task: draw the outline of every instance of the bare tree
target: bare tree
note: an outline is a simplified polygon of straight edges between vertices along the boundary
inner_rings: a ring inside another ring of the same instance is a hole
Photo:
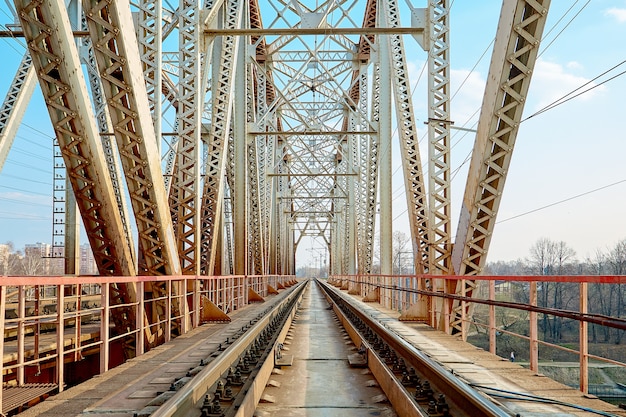
[[[529,264],[530,263],[533,270],[539,273],[539,275],[561,275],[570,269],[575,257],[575,251],[562,241],[556,242],[546,238],[541,238],[531,247]],[[576,293],[573,291],[567,291],[572,284],[543,282],[538,289],[538,300],[541,306],[562,309],[575,300],[571,295]],[[551,318],[545,314],[542,317],[542,328],[544,340],[550,339],[556,341],[560,340],[562,336],[562,330],[563,322],[561,317],[555,317]]]
[[[408,236],[404,233],[400,231],[394,231],[392,237],[392,245],[393,267],[396,274],[402,274],[403,254],[407,253],[411,254]]]
[[[608,252],[607,257],[608,265],[612,274],[619,275],[624,275],[626,272],[626,239],[617,242],[615,246]],[[612,285],[612,298],[614,299],[615,309],[610,314],[620,318],[624,313],[624,308],[626,304],[624,287],[621,283],[616,285]],[[625,332],[613,328],[614,341],[616,344],[620,344]]]

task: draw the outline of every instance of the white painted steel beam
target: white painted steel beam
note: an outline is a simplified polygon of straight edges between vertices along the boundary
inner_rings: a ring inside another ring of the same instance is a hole
[[[84,0],[83,5],[92,41],[115,136],[135,217],[140,248],[142,252],[142,267],[147,275],[179,275],[181,271],[165,189],[163,178],[161,173],[159,149],[152,121],[142,66],[137,43],[134,35],[130,4],[125,0],[108,3]]]
[[[170,206],[177,242],[177,246],[183,274],[199,274],[201,269],[201,226],[200,221],[201,189],[201,143],[201,118],[203,103],[200,80],[201,68],[201,47],[199,43],[199,36],[201,16],[200,0],[180,0],[178,14],[179,24],[179,55],[178,80],[179,96],[176,123],[179,133],[175,166],[173,170],[170,197]]]
[[[518,130],[551,0],[505,0],[502,8],[484,97],[460,216],[452,259],[454,269],[458,275],[476,275],[480,273],[485,263]],[[461,306],[455,302],[451,318],[452,332],[461,332]],[[466,280],[467,288],[457,288],[457,292],[470,295],[475,288],[475,280]]]
[[[212,110],[209,136],[207,144],[208,148],[204,174],[204,184],[202,198],[201,232],[202,236],[202,250],[206,258],[202,269],[209,273],[213,270],[218,249],[216,237],[216,229],[221,226],[221,221],[224,189],[223,181],[227,151],[226,147],[231,119],[233,98],[235,94],[233,82],[237,65],[237,54],[240,37],[230,36],[224,36],[222,40],[219,61],[215,63],[217,70],[212,80]],[[241,27],[244,3],[240,0],[232,0],[224,2],[224,28],[232,28]]]
[[[34,90],[36,83],[35,71],[32,65],[32,60],[29,52],[27,52],[22,59],[7,93],[0,112],[0,172],[1,172],[18,130],[22,119]]]
[[[88,98],[86,83],[82,73],[76,69],[81,68],[77,48],[74,43],[71,27],[63,5],[53,1],[19,1],[15,2],[33,62],[59,144],[93,252],[101,274],[106,275],[136,275],[136,268],[131,251],[126,242],[122,220],[114,198],[114,192],[105,162],[105,158],[93,116],[93,111]]]

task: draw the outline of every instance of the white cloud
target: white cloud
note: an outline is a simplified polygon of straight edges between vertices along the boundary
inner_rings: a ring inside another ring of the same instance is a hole
[[[613,17],[620,23],[626,23],[626,9],[614,8],[610,8],[605,11],[605,15]]]
[[[566,68],[567,68],[571,70],[581,70],[584,68],[582,64],[576,61],[571,61],[566,64]]]
[[[582,89],[573,94],[577,94],[590,88],[596,85],[595,83],[589,83],[590,80],[584,77],[575,75],[567,70],[579,67],[574,63],[569,63],[565,66],[560,64],[539,59],[536,64],[529,97],[533,99],[535,110],[538,110],[560,99],[569,93],[585,85]],[[602,85],[592,90],[577,97],[576,100],[582,100],[587,101],[593,98],[606,89]]]

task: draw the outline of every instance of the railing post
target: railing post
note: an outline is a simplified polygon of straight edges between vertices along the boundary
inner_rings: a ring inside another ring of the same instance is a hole
[[[145,310],[145,298],[144,287],[145,283],[142,281],[137,282],[137,297],[136,320],[136,330],[137,328],[136,337],[136,356],[144,354],[145,350],[144,344],[145,336],[145,328],[144,324]]]
[[[193,311],[192,320],[192,328],[196,328],[199,326],[200,318],[200,282],[199,276],[195,276],[192,285],[193,285],[192,300],[192,307]]]
[[[101,321],[100,336],[102,343],[100,351],[100,374],[104,374],[108,370],[109,364],[109,328],[110,304],[109,283],[103,283],[101,286]]]
[[[65,316],[64,307],[64,285],[60,283],[57,287],[57,332],[56,336],[57,350],[57,376],[56,376],[59,392],[63,392],[64,378],[64,320]]]
[[[496,320],[495,305],[489,305],[489,352],[495,355],[497,351],[496,330]],[[491,280],[489,282],[489,300],[494,302],[495,298],[495,281]]]
[[[464,299],[461,302],[461,336],[463,341],[467,341],[467,301],[464,300],[467,295],[466,280],[461,278],[461,284],[462,292],[461,294]]]
[[[179,306],[179,311],[181,331],[180,332],[181,334],[185,334],[189,332],[188,323],[190,323],[189,310],[187,300],[188,284],[188,280],[189,279],[185,278],[176,284],[179,289],[177,292],[179,299],[177,303]]]
[[[3,334],[0,340],[0,353],[4,358],[4,337],[5,321],[6,303],[7,287],[4,285],[0,285],[0,326],[3,330]],[[0,387],[0,411],[2,410],[3,402],[3,383]],[[4,361],[2,360],[0,364],[0,379],[3,379],[4,371]]]
[[[588,376],[588,322],[581,320],[579,322],[579,355],[580,365],[580,391],[585,394],[588,394],[589,383]],[[580,282],[580,313],[584,315],[588,313],[588,283],[584,282]]]
[[[531,311],[529,314],[529,325],[530,347],[529,351],[530,355],[530,370],[536,373],[540,372],[539,371],[538,366],[538,339],[537,316],[537,312]],[[534,281],[530,283],[530,291],[529,304],[534,307],[538,306],[537,305],[537,282]]]
[[[166,295],[167,299],[166,302],[165,335],[164,334],[165,340],[164,338],[165,344],[171,340],[171,332],[172,328],[171,324],[172,308],[172,280],[168,279],[166,282],[166,289],[167,287]]]
[[[24,286],[18,286],[18,308],[17,339],[17,366],[18,364],[17,373],[17,380],[18,386],[22,386],[24,383],[24,359],[25,343],[25,327],[24,323],[25,319],[25,302],[26,292]]]

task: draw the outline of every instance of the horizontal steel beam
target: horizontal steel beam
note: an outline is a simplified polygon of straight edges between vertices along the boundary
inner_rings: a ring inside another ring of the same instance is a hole
[[[355,176],[359,175],[356,173],[333,173],[311,174],[277,173],[268,173],[267,176],[274,177],[331,177]]]
[[[237,35],[242,36],[273,36],[294,35],[298,36],[305,35],[365,35],[388,34],[422,34],[425,29],[416,27],[398,27],[388,28],[378,27],[376,28],[273,28],[251,29],[210,29],[204,30],[204,34],[210,36],[221,36],[226,35],[233,36]]]
[[[248,132],[249,135],[256,136],[271,136],[275,135],[280,136],[293,136],[291,135],[300,136],[314,136],[331,135],[329,136],[338,135],[357,135],[376,134],[379,132],[373,131],[306,131],[302,132],[296,131],[254,131],[252,132]]]
[[[384,28],[381,27],[377,28],[274,28],[252,29],[208,29],[204,30],[204,34],[208,36],[271,36],[294,35],[365,35],[388,34],[423,34],[425,29],[416,27],[404,27]],[[24,37],[23,31],[19,30],[4,30],[0,32],[0,37]],[[77,37],[84,37],[89,36],[89,31],[73,31],[72,34]]]

